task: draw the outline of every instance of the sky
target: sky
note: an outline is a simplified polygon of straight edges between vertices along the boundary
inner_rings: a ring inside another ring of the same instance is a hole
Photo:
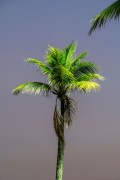
[[[86,94],[74,93],[72,95],[78,103],[78,113],[74,120],[74,124],[69,131],[65,131],[66,140],[64,170],[63,180],[119,180],[120,178],[120,113],[120,85],[119,81],[120,53],[120,23],[112,21],[106,24],[104,28],[99,31],[94,32],[91,36],[87,36],[90,28],[90,21],[95,15],[114,1],[112,0],[105,1],[87,0],[59,0],[0,0],[0,89],[0,180],[51,180],[55,179],[55,173],[57,150],[57,138],[54,131],[53,124],[53,113],[55,101],[55,96],[47,98],[40,96],[23,95],[15,96],[11,95],[11,90],[21,83],[32,81],[40,81],[44,80],[40,73],[35,67],[25,63],[23,58],[32,57],[44,61],[44,56],[49,45],[61,48],[63,48],[74,40],[78,42],[77,54],[89,49],[89,55],[86,60],[95,62],[100,68],[100,73],[105,77],[105,81],[101,83],[101,88],[99,92],[93,92]]]

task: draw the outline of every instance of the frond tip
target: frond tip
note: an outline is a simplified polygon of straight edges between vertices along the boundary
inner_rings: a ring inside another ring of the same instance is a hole
[[[46,95],[48,95],[49,92],[51,92],[51,89],[49,85],[44,83],[38,82],[28,82],[23,84],[22,84],[17,87],[16,88],[12,90],[12,94],[14,95],[18,95],[21,91],[21,93],[36,94],[34,95],[39,94],[41,93],[41,92]]]
[[[29,58],[25,59],[25,63],[26,62],[30,64],[34,64],[38,69],[42,71],[42,73],[47,75],[50,74],[51,71],[49,67],[45,64],[39,60],[32,58]]]

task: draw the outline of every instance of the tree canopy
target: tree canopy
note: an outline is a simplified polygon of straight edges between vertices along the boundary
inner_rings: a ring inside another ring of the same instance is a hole
[[[76,56],[75,53],[77,46],[77,42],[73,42],[63,49],[57,48],[50,46],[48,47],[48,51],[46,54],[44,64],[42,61],[32,58],[28,58],[27,57],[26,62],[30,64],[34,64],[43,74],[47,76],[48,83],[40,82],[27,82],[20,85],[15,88],[12,92],[14,95],[18,95],[21,91],[22,93],[35,94],[39,94],[43,93],[46,96],[52,94],[56,95],[57,99],[61,100],[64,99],[65,107],[65,123],[68,128],[72,123],[72,115],[75,111],[75,103],[73,99],[69,97],[70,92],[76,91],[87,93],[93,90],[97,91],[100,87],[99,83],[95,80],[101,80],[105,79],[99,74],[98,73],[99,69],[97,65],[95,63],[84,60],[82,59],[84,58],[88,55],[88,51],[86,51]],[[56,99],[56,102],[54,114],[54,125],[57,136],[63,140],[63,135],[60,133],[61,123],[62,120],[60,115],[60,111],[57,104],[58,104]]]

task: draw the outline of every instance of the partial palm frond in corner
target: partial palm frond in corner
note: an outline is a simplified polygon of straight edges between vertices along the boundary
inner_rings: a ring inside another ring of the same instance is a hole
[[[120,15],[120,0],[118,0],[116,1],[109,6],[94,17],[91,21],[91,23],[92,25],[88,34],[91,35],[91,33],[97,29],[101,29],[106,23],[109,19],[110,20],[115,19],[115,20],[119,19]]]

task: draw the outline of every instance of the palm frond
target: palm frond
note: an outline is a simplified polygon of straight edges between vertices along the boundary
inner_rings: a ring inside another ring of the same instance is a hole
[[[57,100],[56,102],[54,112],[53,120],[54,124],[54,128],[57,136],[63,143],[64,141],[64,122],[62,117],[61,116],[59,108],[57,106]]]
[[[81,60],[86,57],[87,57],[88,53],[88,51],[84,51],[84,52],[77,56],[70,64],[69,69],[73,66],[75,66],[79,63],[77,62]]]
[[[68,68],[69,68],[69,67],[73,62],[74,61],[73,57],[75,53],[77,46],[77,42],[73,42],[67,46],[64,50],[64,53],[66,61],[65,67]]]
[[[91,81],[97,79],[103,81],[104,79],[104,77],[98,74],[91,73],[85,74],[83,73],[75,79],[78,81]]]
[[[105,25],[108,20],[115,19],[115,20],[119,18],[120,14],[120,0],[118,0],[116,1],[109,6],[94,17],[91,21],[92,25],[89,32],[89,35],[98,28],[99,29],[103,26]]]
[[[71,72],[75,75],[73,76],[78,77],[80,74],[81,76],[81,73],[87,74],[90,73],[96,73],[98,71],[98,67],[95,63],[86,61],[81,61],[75,64],[75,65],[71,67]]]
[[[55,67],[52,71],[49,77],[50,82],[53,84],[54,84],[58,85],[59,83],[59,85],[62,84],[66,85],[67,84],[71,83],[74,79],[74,75],[67,69],[63,66],[61,65],[59,65]]]
[[[87,57],[88,55],[88,51],[84,51],[84,52],[77,56],[74,62],[75,63],[80,60]]]
[[[77,114],[76,113],[77,107],[77,103],[71,98],[67,95],[64,97],[64,101],[65,105],[64,103],[65,108],[64,121],[67,129],[68,128],[73,124],[73,115]]]
[[[48,66],[39,60],[32,58],[27,58],[25,61],[30,64],[34,64],[36,67],[42,71],[42,73],[47,75],[50,74],[51,70]]]
[[[87,93],[91,91],[92,90],[97,91],[100,87],[100,86],[97,82],[87,81],[81,81],[79,82],[75,82],[74,84],[74,88],[80,91],[80,92],[84,92]]]
[[[61,49],[50,46],[49,45],[48,52],[46,54],[46,62],[50,68],[54,68],[56,65],[60,64],[64,65],[65,61],[64,63],[63,54],[63,50]]]
[[[18,86],[14,89],[12,90],[12,94],[14,95],[18,95],[21,91],[21,93],[36,94],[35,95],[42,93],[46,96],[51,92],[51,87],[47,84],[40,82],[29,82],[22,84]]]

